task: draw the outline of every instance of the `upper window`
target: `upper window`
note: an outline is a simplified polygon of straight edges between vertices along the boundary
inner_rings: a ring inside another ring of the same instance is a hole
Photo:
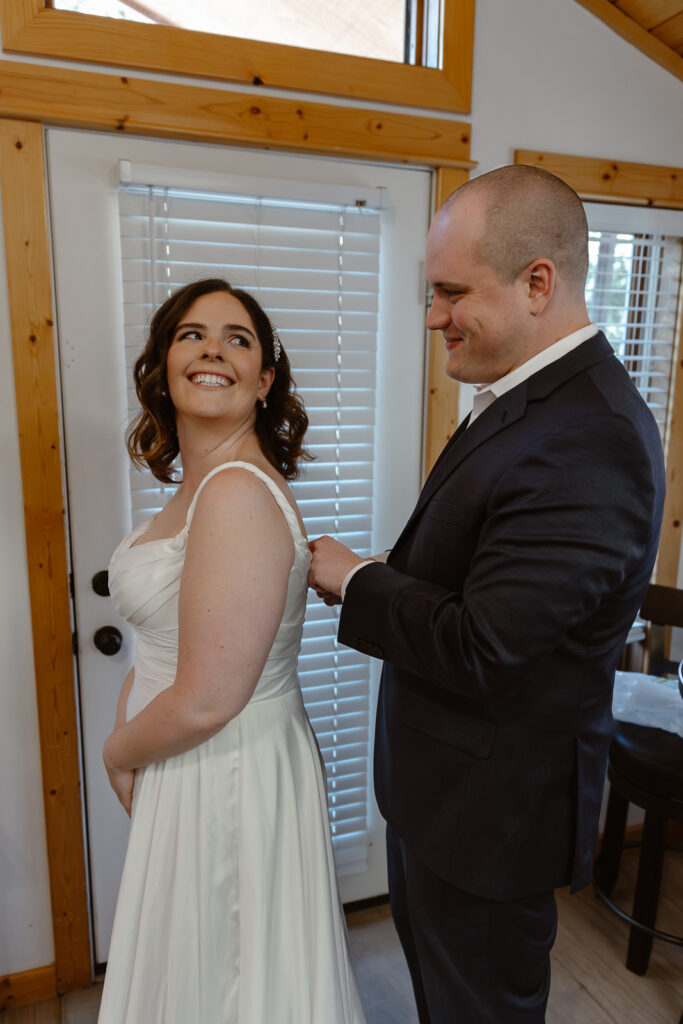
[[[333,0],[273,0],[269,4],[218,3],[214,0],[195,0],[191,5],[184,0],[146,0],[145,4],[124,0],[52,0],[52,6],[57,9],[151,24],[169,25],[183,29],[385,60],[403,63],[415,49],[413,39],[416,27],[404,0],[354,0],[342,5]]]
[[[470,106],[474,10],[474,0],[351,0],[341,5],[332,0],[274,0],[267,5],[233,3],[216,0],[116,0],[17,0],[0,6],[3,47],[6,51],[32,54],[223,80],[343,96],[355,100],[371,100],[468,113]]]

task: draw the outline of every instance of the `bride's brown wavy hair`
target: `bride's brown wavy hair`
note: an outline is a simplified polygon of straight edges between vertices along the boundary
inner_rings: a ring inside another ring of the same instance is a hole
[[[128,430],[126,440],[128,452],[134,464],[148,467],[157,479],[166,483],[175,483],[172,465],[179,452],[174,407],[168,391],[166,365],[168,352],[178,325],[189,308],[201,296],[222,291],[233,296],[242,304],[253,322],[262,350],[262,369],[273,368],[275,372],[265,408],[257,402],[255,429],[262,451],[270,463],[288,480],[299,476],[299,462],[313,458],[302,445],[309,421],[302,400],[296,392],[287,355],[282,345],[277,361],[274,356],[275,331],[267,315],[254,297],[219,277],[191,283],[175,291],[153,314],[145,347],[133,366],[134,383],[141,409]]]

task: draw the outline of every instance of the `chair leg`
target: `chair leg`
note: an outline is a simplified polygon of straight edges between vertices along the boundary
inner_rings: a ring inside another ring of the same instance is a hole
[[[667,837],[668,819],[646,811],[632,916],[637,921],[650,928],[655,927],[660,882]],[[643,975],[647,971],[653,941],[653,937],[632,926],[630,936],[627,957],[627,968],[636,974]]]
[[[618,876],[623,847],[629,801],[618,792],[612,784],[609,794],[601,851],[595,865],[595,879],[600,889],[607,897],[611,895]]]

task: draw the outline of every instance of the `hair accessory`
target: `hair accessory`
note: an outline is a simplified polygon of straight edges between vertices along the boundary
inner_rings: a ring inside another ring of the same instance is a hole
[[[279,337],[277,332],[273,331],[273,356],[275,363],[279,360],[282,349],[282,345]]]

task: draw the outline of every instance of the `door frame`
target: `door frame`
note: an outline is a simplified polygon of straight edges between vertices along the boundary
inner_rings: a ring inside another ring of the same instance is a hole
[[[0,61],[0,172],[23,495],[49,873],[55,954],[55,991],[41,991],[41,998],[89,985],[92,979],[92,956],[86,870],[78,721],[71,636],[72,628],[59,395],[56,367],[53,289],[45,171],[44,127],[53,125],[112,131],[130,130],[150,136],[321,153],[331,156],[356,157],[434,168],[436,204],[469,177],[469,125],[464,122],[315,103],[305,104],[273,98],[263,99],[255,109],[253,95],[146,80],[133,81],[118,75]],[[457,415],[457,387],[441,387],[442,370],[431,344],[428,362],[425,464],[429,466],[446,438],[437,436]],[[130,95],[145,96],[147,107],[129,114]],[[325,134],[316,133],[315,125],[331,126]],[[391,125],[391,137],[382,131],[385,124]]]

